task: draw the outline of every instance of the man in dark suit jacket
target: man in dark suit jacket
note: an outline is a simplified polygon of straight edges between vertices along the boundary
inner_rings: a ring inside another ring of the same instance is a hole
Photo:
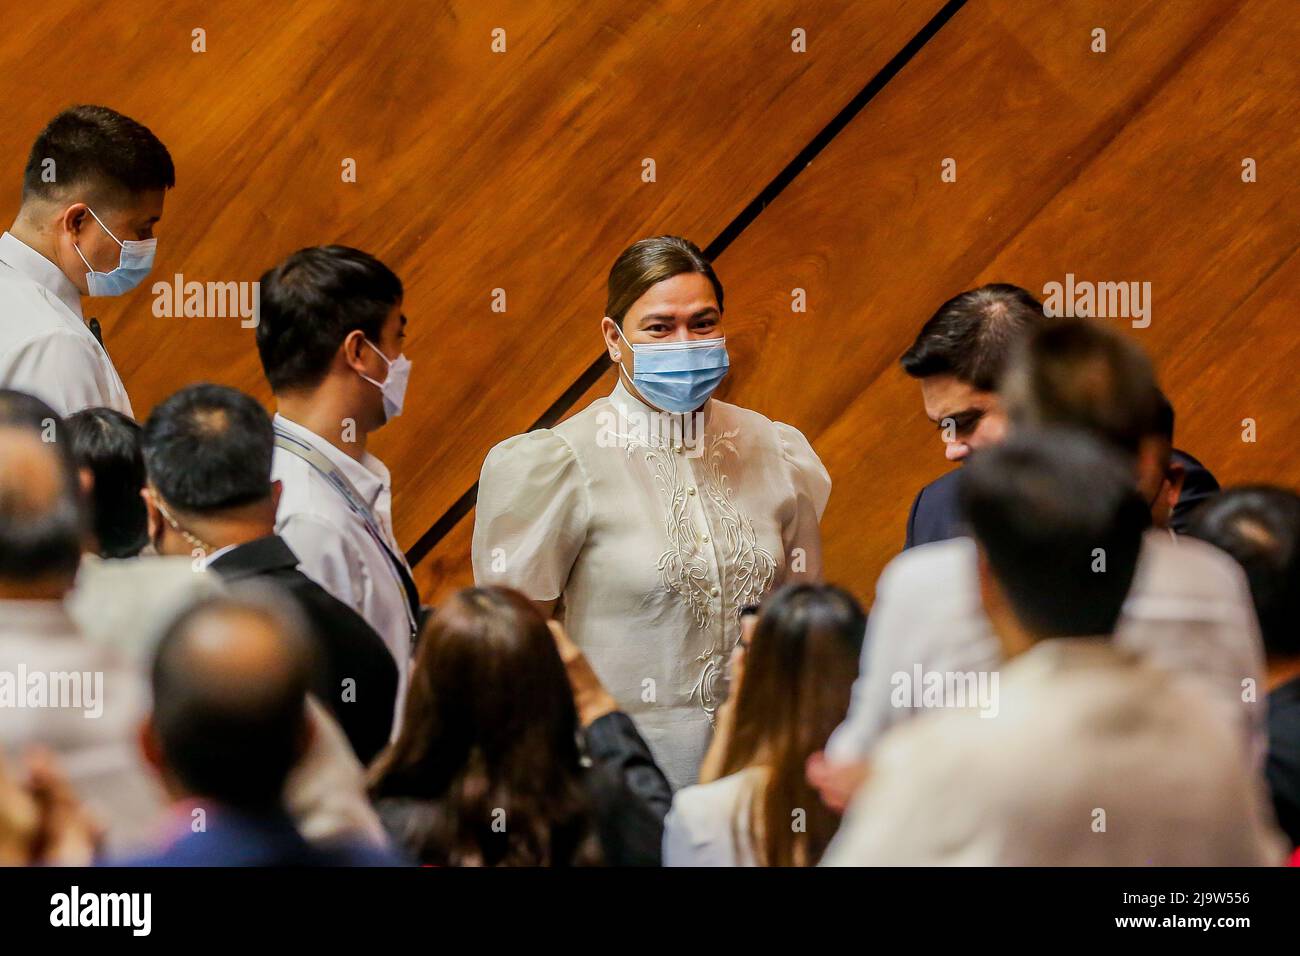
[[[153,855],[123,861],[136,866],[322,866],[393,865],[399,861],[382,851],[353,843],[310,845],[294,826],[284,808],[282,794],[288,774],[302,756],[311,737],[306,704],[316,648],[283,596],[265,591],[206,599],[180,616],[158,644],[152,671],[153,707],[140,740],[145,758],[157,771],[172,800],[175,825],[170,842]]]
[[[962,293],[944,303],[925,325],[900,361],[905,373],[920,381],[926,414],[940,431],[949,461],[960,462],[979,449],[1001,442],[1007,431],[1006,415],[996,388],[1016,346],[1031,329],[1049,320],[1041,304],[1029,291],[1009,284],[992,284]],[[1182,533],[1192,509],[1220,487],[1212,475],[1193,456],[1172,447],[1174,412],[1162,395],[1160,416],[1152,422],[1152,452],[1142,491],[1152,505],[1153,522]],[[949,472],[922,488],[913,500],[907,523],[905,548],[965,535],[956,501],[960,469]]]
[[[195,385],[178,392],[153,410],[142,432],[148,483],[145,492],[151,540],[160,554],[189,555],[228,581],[255,579],[281,589],[295,601],[316,640],[317,652],[311,690],[338,720],[362,763],[369,763],[386,744],[392,731],[398,690],[398,668],[382,639],[357,613],[298,570],[298,557],[273,530],[280,486],[270,480],[274,437],[269,417],[257,402],[237,390],[215,385]]]
[[[361,616],[298,570],[298,558],[281,537],[271,533],[218,554],[207,566],[228,581],[259,580],[281,587],[295,599],[320,643],[320,651],[310,690],[328,707],[339,722],[362,763],[367,765],[389,741],[398,687],[397,665],[380,637]]]
[[[1266,659],[1268,742],[1266,776],[1278,822],[1294,846],[1300,845],[1300,625],[1300,496],[1290,490],[1264,486],[1230,488],[1199,509],[1190,522],[1188,534],[1206,541],[1233,556],[1245,570],[1259,621]]]

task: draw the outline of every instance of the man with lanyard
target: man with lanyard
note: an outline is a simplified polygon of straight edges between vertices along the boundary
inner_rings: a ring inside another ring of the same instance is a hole
[[[174,165],[166,148],[144,125],[103,106],[77,106],[60,113],[38,134],[25,168],[21,207],[10,229],[0,237],[0,385],[39,396],[64,417],[88,407],[108,407],[132,417],[132,408],[122,382],[103,345],[98,320],[83,318],[81,296],[114,296],[133,290],[151,272],[156,244],[152,229],[162,216],[165,191],[175,185]]]
[[[341,601],[355,609],[383,639],[398,665],[400,676],[398,714],[420,612],[418,593],[392,529],[390,475],[384,464],[366,450],[368,435],[400,413],[411,362],[401,354],[406,318],[402,313],[403,286],[397,276],[376,258],[353,248],[326,245],[297,251],[261,278],[257,342],[262,366],[276,399],[273,478],[283,486],[275,528],[299,557],[301,570]]]

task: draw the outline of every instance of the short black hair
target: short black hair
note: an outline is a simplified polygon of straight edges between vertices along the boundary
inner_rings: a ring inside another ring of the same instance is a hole
[[[959,493],[962,509],[997,581],[1023,625],[1039,637],[1109,635],[1114,630],[1135,572],[1143,532],[1150,523],[1150,512],[1136,490],[1130,462],[1086,432],[1062,429],[1020,430],[1000,445],[980,451],[961,471]]]
[[[385,317],[404,295],[401,281],[387,266],[369,254],[347,246],[333,245],[300,249],[262,276],[256,341],[263,369],[273,392],[314,387],[323,380],[338,349],[350,332],[359,329],[377,347]]]
[[[949,375],[979,390],[995,391],[1014,343],[1029,330],[1046,321],[1041,302],[1025,289],[1011,284],[994,283],[961,293],[946,301],[924,325],[913,343],[900,359],[904,372],[915,379],[937,375]]]
[[[140,494],[146,480],[141,438],[141,427],[131,418],[113,409],[95,407],[78,411],[67,418],[65,431],[74,457],[79,467],[87,469],[93,477],[91,515],[100,555],[107,558],[125,558],[137,555],[148,541],[147,512]]]
[[[157,646],[152,669],[153,712],[151,722],[162,748],[167,767],[192,795],[211,798],[233,808],[266,811],[280,804],[285,780],[299,758],[306,725],[307,698],[313,660],[298,613],[283,596],[246,583],[226,594],[197,602],[173,621]],[[205,619],[233,615],[255,616],[266,622],[275,639],[262,648],[276,664],[261,671],[255,679],[212,665],[212,650],[198,647],[193,635]]]
[[[1060,319],[1034,331],[1015,348],[1000,391],[1009,416],[1016,425],[1061,425],[1086,430],[1130,454],[1136,454],[1143,440],[1167,429],[1172,433],[1172,409],[1162,397],[1150,360],[1136,344],[1109,328],[1089,319]]]
[[[82,105],[67,109],[55,116],[38,135],[31,150],[24,173],[23,200],[57,198],[70,187],[88,185],[97,190],[135,195],[151,190],[172,188],[175,184],[174,164],[166,147],[149,129],[129,117],[103,106]],[[53,162],[53,182],[47,181],[48,160]]]
[[[225,386],[203,383],[182,388],[154,409],[143,428],[144,458],[148,479],[168,504],[194,514],[210,513],[265,499],[270,494],[274,435],[269,415],[257,401],[240,391]]]
[[[1251,485],[1226,490],[1202,503],[1190,517],[1187,534],[1210,543],[1231,555],[1245,570],[1259,622],[1266,652],[1271,657],[1300,657],[1300,496],[1288,489],[1264,485]]]

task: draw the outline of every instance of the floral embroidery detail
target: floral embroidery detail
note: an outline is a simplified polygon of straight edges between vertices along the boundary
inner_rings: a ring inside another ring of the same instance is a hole
[[[662,584],[682,596],[698,629],[710,636],[710,645],[695,659],[703,666],[690,694],[713,722],[732,646],[726,646],[724,627],[713,633],[715,609],[712,591],[712,564],[701,557],[700,537],[690,514],[688,480],[692,475],[670,443],[642,435],[623,435],[629,455],[640,450],[652,467],[666,508],[665,529],[668,545],[656,564]],[[721,434],[706,437],[702,464],[701,505],[707,497],[723,536],[711,545],[721,564],[718,579],[737,627],[741,606],[758,601],[769,589],[775,576],[776,561],[770,552],[759,546],[751,520],[737,509],[724,467],[724,454],[737,455],[735,444],[736,429]]]

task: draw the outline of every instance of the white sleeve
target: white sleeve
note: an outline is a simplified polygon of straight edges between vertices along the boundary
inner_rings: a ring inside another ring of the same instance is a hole
[[[831,488],[830,475],[806,438],[797,428],[777,422],[775,426],[780,439],[785,463],[794,491],[794,511],[782,530],[783,543],[788,571],[784,581],[804,579],[818,582],[822,575],[822,553],[820,521],[827,504]]]
[[[301,571],[336,598],[364,616],[366,568],[362,556],[358,554],[345,533],[331,522],[318,515],[302,512],[289,515],[277,529],[277,533],[285,540],[298,559]]]
[[[696,865],[693,852],[694,842],[689,832],[688,825],[675,800],[664,820],[662,863],[664,867],[684,867]]]
[[[860,672],[852,687],[849,710],[845,719],[833,733],[826,747],[826,758],[833,763],[857,762],[867,756],[882,733],[903,716],[891,703],[892,675],[901,670],[911,673],[911,665],[900,659],[900,653],[905,657],[912,631],[907,598],[898,593],[896,567],[892,561],[878,578],[875,600],[868,615],[867,627],[860,659]]]
[[[70,330],[57,330],[31,339],[5,358],[0,373],[0,381],[7,387],[38,396],[64,417],[86,408],[104,406],[109,403],[107,383],[103,379],[103,368],[96,344],[85,336]],[[130,408],[119,410],[129,414]]]
[[[564,591],[572,567],[586,539],[590,509],[585,479],[571,446],[551,430],[538,430],[506,440],[492,449],[485,460],[480,478],[472,547],[475,583],[504,585],[516,589],[535,601],[556,600]]]

